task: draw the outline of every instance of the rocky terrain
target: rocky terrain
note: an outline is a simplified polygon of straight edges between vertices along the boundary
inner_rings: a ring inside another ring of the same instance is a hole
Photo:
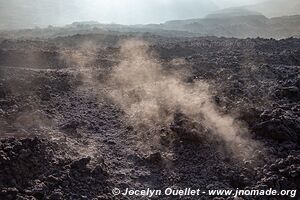
[[[44,40],[24,40],[2,39],[0,46],[0,199],[140,199],[140,197],[113,196],[111,192],[113,188],[158,189],[169,187],[175,188],[224,189],[255,189],[300,190],[300,40],[293,38],[280,40],[268,39],[231,39],[211,37],[191,38],[166,38],[158,36],[135,34],[103,34],[77,35]],[[142,75],[144,81],[152,85],[161,84],[160,77],[166,78],[168,86],[174,83],[179,89],[166,96],[166,91],[157,86],[150,90],[151,98],[160,102],[159,107],[160,116],[168,116],[151,119],[144,115],[149,107],[144,103],[141,109],[133,113],[129,107],[140,106],[139,99],[150,94],[139,93],[139,89],[149,90],[142,83],[131,90],[130,80]],[[198,197],[154,197],[150,199],[233,199],[232,196],[204,196]],[[135,49],[136,42],[124,51],[123,42],[133,38],[146,44],[146,50]],[[191,107],[202,112],[187,112],[185,97],[198,106],[198,100],[205,106]],[[244,196],[238,199],[289,199],[289,196],[262,197]],[[159,75],[151,78],[151,72],[144,65],[154,69],[159,68]],[[137,63],[137,67],[132,71],[125,71],[133,65]],[[113,98],[121,90],[121,100]],[[125,78],[118,73],[129,72]],[[173,100],[179,100],[173,110]],[[202,83],[209,88],[203,90]],[[233,130],[235,139],[230,137]],[[142,52],[152,56],[140,55]],[[136,96],[133,101],[129,97]],[[300,198],[298,193],[294,199]]]

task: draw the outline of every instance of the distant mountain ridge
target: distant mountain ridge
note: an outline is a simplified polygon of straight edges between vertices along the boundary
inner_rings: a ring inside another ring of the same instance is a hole
[[[16,31],[8,31],[0,32],[0,38],[13,38],[11,37],[19,38],[21,37],[26,38],[30,37],[51,38],[55,37],[79,34],[86,34],[109,33],[117,34],[124,33],[139,33],[143,34],[147,33],[169,37],[188,37],[211,36],[224,37],[247,38],[254,38],[258,37],[267,38],[273,38],[278,39],[292,37],[300,37],[300,15],[280,17],[270,18],[257,14],[259,15],[237,16],[228,15],[226,16],[222,15],[222,17],[215,15],[200,19],[176,20],[167,22],[163,24],[135,25],[130,26],[117,24],[103,24],[96,22],[78,22],[62,27],[50,27],[43,29],[31,29]]]
[[[13,36],[18,37],[39,37],[43,38],[63,36],[77,34],[92,34],[112,32],[116,34],[124,32],[140,33],[142,34],[147,33],[166,36],[169,37],[181,37],[216,36],[220,37],[253,38],[257,37],[278,39],[290,37],[300,37],[300,14],[298,15],[275,17],[270,18],[264,14],[270,10],[277,13],[281,10],[283,14],[290,9],[300,9],[300,0],[289,0],[289,3],[288,3],[283,0],[274,0],[255,5],[224,9],[213,12],[202,18],[197,18],[181,20],[174,20],[159,24],[137,25],[106,24],[102,24],[96,21],[89,21],[75,22],[69,25],[62,27],[56,27],[50,26],[45,29],[38,28],[19,31],[5,31],[0,33],[0,37],[4,38]],[[262,8],[267,6],[271,7],[263,11]],[[282,4],[288,4],[286,7]],[[296,6],[293,8],[290,6]]]
[[[269,18],[286,16],[299,15],[300,15],[300,0],[269,0],[264,2],[256,4],[243,6],[227,8],[215,11],[208,15],[209,16],[216,14],[224,14],[228,13],[233,14],[237,16],[254,15],[260,14],[265,16]]]
[[[205,18],[199,19],[194,19],[171,21],[162,24],[159,28],[166,30],[186,31],[192,33],[196,33],[203,36],[214,36],[235,37],[239,38],[254,37],[275,38],[298,37],[300,36],[300,15],[284,17],[268,18],[261,14],[254,12],[249,15],[245,15],[239,16],[235,14],[229,13],[222,13],[209,15]]]
[[[218,10],[214,12],[211,12],[213,13],[207,15],[205,18],[215,18],[232,17],[244,16],[259,15],[263,15],[262,13],[255,11],[250,10],[246,8],[230,8],[226,9]]]
[[[287,16],[296,15],[300,15],[300,0],[270,0],[265,2],[253,5],[245,6],[241,7],[241,8],[249,10],[254,11],[261,13],[266,16],[270,18],[276,17]]]

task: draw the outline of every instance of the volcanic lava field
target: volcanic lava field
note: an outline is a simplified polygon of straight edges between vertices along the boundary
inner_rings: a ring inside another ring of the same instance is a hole
[[[207,37],[195,38],[166,38],[148,35],[141,36],[127,35],[93,34],[89,35],[77,35],[44,40],[35,39],[1,40],[0,49],[0,199],[141,199],[141,197],[113,196],[111,192],[113,188],[156,189],[170,187],[174,188],[227,189],[260,189],[273,188],[278,190],[291,189],[300,191],[300,39],[291,38],[282,40],[266,39],[242,39]],[[150,199],[235,199],[231,197],[217,197],[204,195],[200,197],[153,197]],[[288,196],[264,197],[245,196],[239,199],[288,199]]]

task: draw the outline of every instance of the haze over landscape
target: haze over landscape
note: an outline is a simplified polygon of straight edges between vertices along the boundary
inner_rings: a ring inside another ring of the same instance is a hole
[[[43,27],[50,25],[57,25],[62,26],[77,21],[97,21],[101,23],[134,24],[165,23],[165,21],[182,19],[197,18],[201,18],[211,13],[224,8],[245,6],[253,11],[257,11],[269,17],[288,15],[295,14],[299,14],[299,0],[289,0],[287,4],[285,0],[194,0],[121,0],[123,1],[115,0],[61,0],[57,1],[45,0],[11,0],[9,1],[1,1],[0,6],[0,29],[32,28],[36,26]]]

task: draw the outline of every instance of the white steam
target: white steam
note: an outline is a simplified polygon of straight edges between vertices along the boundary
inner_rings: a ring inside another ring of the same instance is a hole
[[[210,93],[210,88],[208,84],[202,81],[198,81],[193,83],[185,83],[179,75],[175,75],[165,71],[160,63],[152,56],[146,43],[142,41],[134,40],[124,41],[121,47],[121,54],[122,60],[119,65],[115,67],[112,73],[108,84],[110,89],[110,95],[117,104],[119,104],[129,117],[132,124],[136,127],[146,127],[150,130],[154,126],[161,126],[168,127],[174,120],[174,114],[180,112],[189,118],[198,122],[212,133],[222,137],[226,141],[231,144],[244,147],[249,143],[249,139],[244,139],[239,135],[246,133],[247,129],[242,127],[232,116],[221,114],[212,100]]]

